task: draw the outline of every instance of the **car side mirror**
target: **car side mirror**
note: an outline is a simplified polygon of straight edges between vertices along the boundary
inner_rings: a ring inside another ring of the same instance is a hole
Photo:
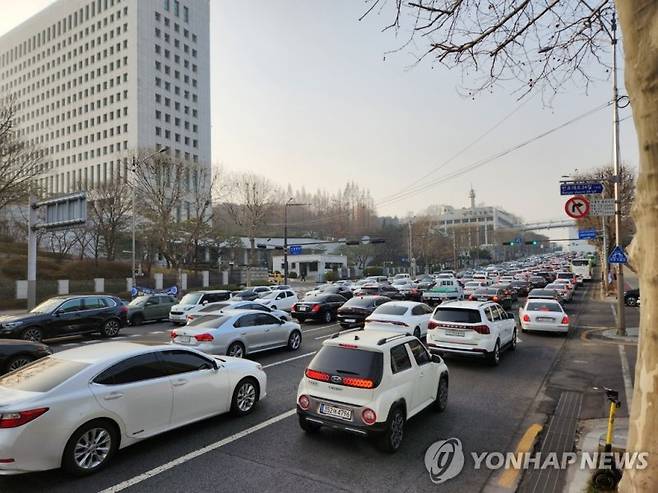
[[[204,300],[202,303],[203,305],[207,305],[208,304],[208,300]]]
[[[432,354],[431,357],[431,361],[438,364],[442,363],[442,360],[440,356],[435,354]]]
[[[278,319],[277,320],[279,325],[281,325],[285,323],[287,321],[282,317]]]
[[[219,365],[216,360],[212,360],[212,363],[211,361],[214,370],[219,370]]]

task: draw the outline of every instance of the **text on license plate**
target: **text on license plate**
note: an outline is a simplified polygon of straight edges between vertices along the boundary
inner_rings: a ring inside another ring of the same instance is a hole
[[[352,420],[352,410],[329,405],[322,403],[319,408],[319,413],[325,415],[338,418],[343,420],[350,421]]]
[[[183,344],[189,344],[191,341],[191,337],[189,336],[178,336],[176,340],[176,342]]]
[[[445,334],[449,336],[465,337],[465,330],[455,329],[445,329]]]
[[[353,323],[357,321],[354,319],[345,319],[345,322],[348,323]]]
[[[555,320],[555,319],[550,317],[537,317],[537,321],[550,322],[556,321]]]
[[[301,311],[307,311],[308,307],[303,305],[302,305],[298,307],[298,310]]]

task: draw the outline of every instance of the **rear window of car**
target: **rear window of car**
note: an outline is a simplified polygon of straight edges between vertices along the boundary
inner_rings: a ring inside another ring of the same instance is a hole
[[[329,299],[331,295],[323,295],[319,294],[321,295],[314,295],[306,297],[305,296],[304,302],[315,302],[320,303],[329,301]]]
[[[562,309],[560,305],[556,303],[553,303],[537,301],[535,302],[528,302],[526,307],[526,311],[539,311],[558,312],[562,313]]]
[[[547,297],[551,298],[555,296],[556,292],[553,290],[543,289],[545,290],[533,290],[530,292],[529,297]]]
[[[432,318],[437,321],[461,323],[480,323],[482,320],[479,310],[473,309],[440,307],[435,310]]]
[[[87,363],[72,361],[50,356],[39,360],[4,376],[0,377],[0,387],[21,391],[34,392],[47,392],[64,382],[75,375],[88,366]]]
[[[231,317],[229,316],[204,315],[193,320],[186,327],[201,328],[215,328],[219,327],[227,321]]]
[[[348,348],[337,346],[323,346],[311,362],[308,368],[327,373],[331,375],[350,376],[356,376],[371,379],[376,387],[381,381],[383,369],[383,353],[374,351]]]
[[[348,307],[356,307],[369,308],[374,306],[376,298],[368,297],[363,298],[361,297],[355,297],[357,298],[352,298],[346,302],[343,306]]]
[[[373,313],[373,315],[390,315],[399,316],[404,315],[407,311],[409,307],[387,303],[377,308]]]

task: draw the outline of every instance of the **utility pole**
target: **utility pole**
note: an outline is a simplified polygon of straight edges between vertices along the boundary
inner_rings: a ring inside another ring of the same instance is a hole
[[[620,197],[621,185],[621,178],[619,140],[618,86],[617,85],[617,58],[616,17],[613,10],[611,27],[612,29],[612,58],[613,108],[613,153],[614,175],[615,224],[615,240],[616,246],[621,247],[621,201]],[[624,285],[623,264],[619,263],[617,266],[617,335],[626,336],[624,301]]]
[[[288,208],[295,206],[305,206],[310,204],[300,203],[293,203],[294,198],[290,197],[284,206],[284,243],[283,247],[284,265],[284,284],[288,284],[289,267],[288,262]]]
[[[27,278],[27,311],[32,310],[36,305],[36,278],[37,256],[37,239],[36,232],[37,212],[36,197],[30,193],[29,198],[28,234],[28,255]]]
[[[411,277],[415,277],[415,260],[413,257],[413,251],[412,228],[412,218],[410,218],[408,224],[408,254],[410,266],[410,271],[409,273]]]

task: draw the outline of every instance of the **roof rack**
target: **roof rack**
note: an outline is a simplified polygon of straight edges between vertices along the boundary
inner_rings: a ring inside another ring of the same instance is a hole
[[[340,331],[332,335],[331,339],[334,339],[344,334],[353,332],[357,331],[361,331],[364,329],[360,327],[356,327],[358,328],[347,329],[347,330]]]
[[[392,340],[399,339],[397,338],[408,337],[412,335],[409,333],[401,333],[399,334],[395,334],[395,335],[383,338],[377,341],[377,345],[380,346]]]

